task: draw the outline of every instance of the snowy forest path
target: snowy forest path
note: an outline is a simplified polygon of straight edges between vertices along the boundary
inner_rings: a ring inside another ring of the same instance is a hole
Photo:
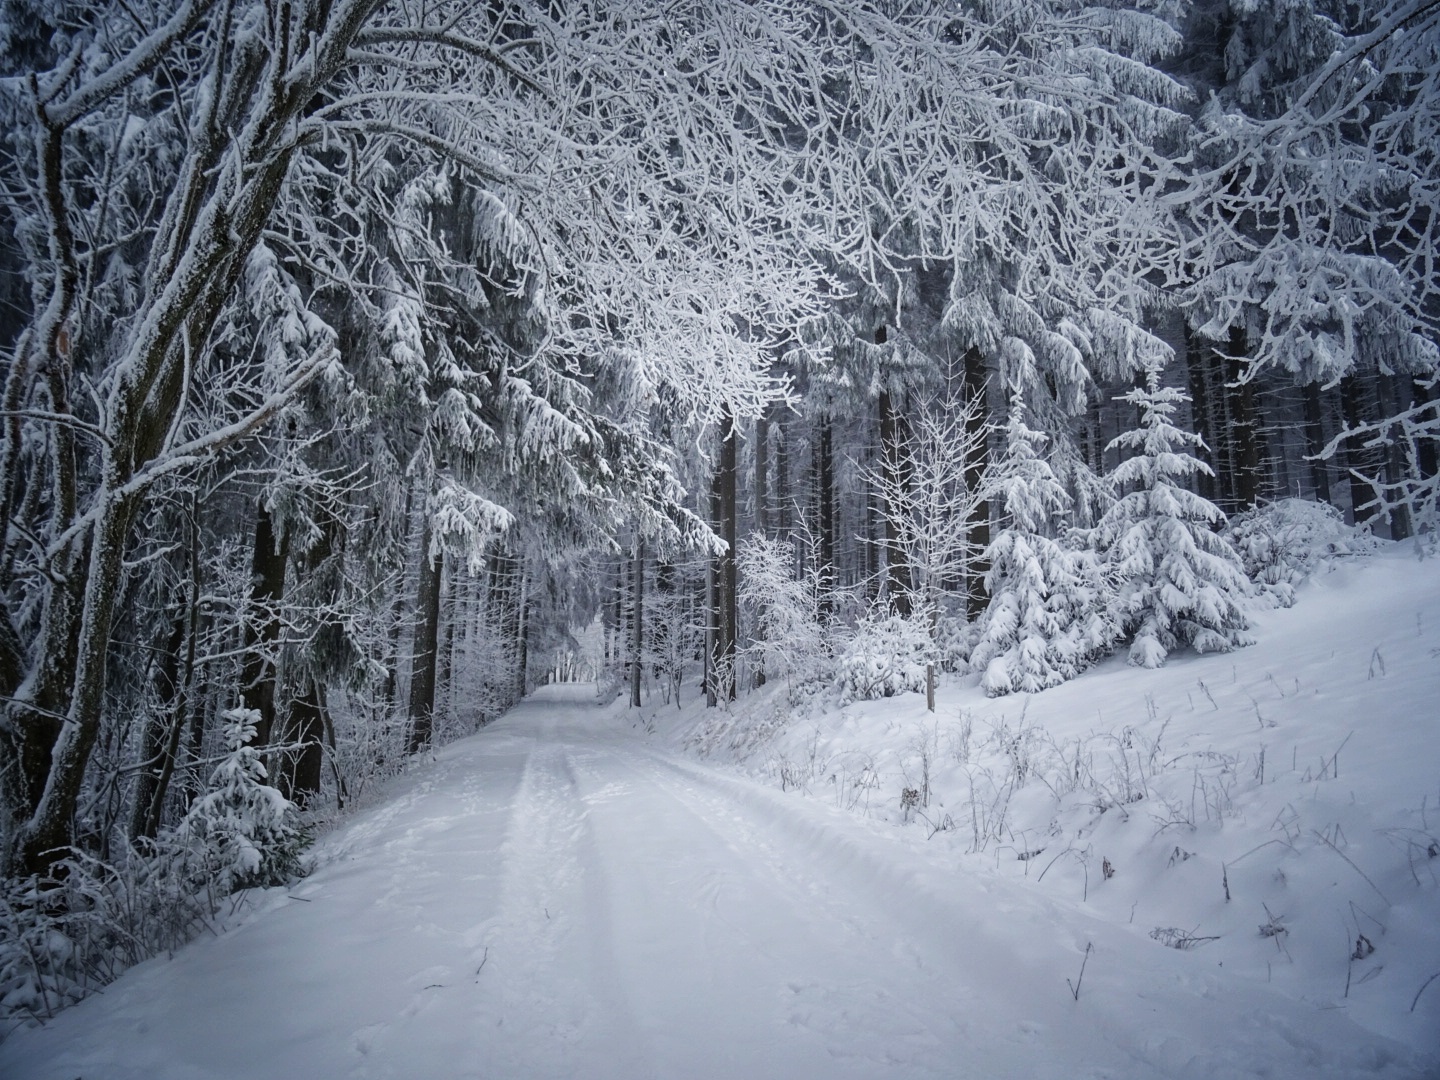
[[[479,735],[449,746],[397,784],[388,802],[361,813],[318,845],[316,872],[291,890],[272,890],[235,929],[143,965],[47,1027],[0,1044],[0,1074],[7,1077],[174,1078],[672,1078],[1020,1077],[1113,1078],[1275,1075],[1266,1064],[1293,1060],[1297,1076],[1406,1075],[1367,1037],[1349,1058],[1335,1057],[1321,1027],[1347,1023],[1255,989],[1224,992],[1191,964],[1002,878],[963,872],[936,844],[859,820],[817,798],[801,798],[663,751],[632,730],[623,713],[594,706],[592,687],[550,687],[536,694]],[[1201,1044],[1164,1030],[1162,1016],[1199,1013],[1215,1041]],[[1078,1001],[1067,988],[1090,941],[1095,947]]]

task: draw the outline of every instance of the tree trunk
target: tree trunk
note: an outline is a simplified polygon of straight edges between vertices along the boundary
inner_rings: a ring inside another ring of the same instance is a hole
[[[1262,480],[1261,434],[1259,430],[1253,381],[1242,380],[1246,370],[1245,357],[1248,350],[1247,335],[1242,327],[1232,327],[1229,334],[1227,365],[1227,386],[1230,409],[1230,437],[1232,442],[1234,471],[1233,484],[1234,502],[1232,512],[1250,509],[1258,503]]]
[[[1211,413],[1211,390],[1206,359],[1210,351],[1198,343],[1187,322],[1184,337],[1186,349],[1187,376],[1191,402],[1192,430],[1203,439],[1203,446],[1197,449],[1195,456],[1211,469],[1211,473],[1200,471],[1193,474],[1197,493],[1209,501],[1216,501],[1216,451],[1218,436]]]
[[[1238,502],[1235,480],[1237,473],[1235,442],[1231,432],[1232,395],[1227,391],[1221,355],[1213,346],[1197,344],[1192,381],[1203,392],[1203,405],[1198,398],[1192,410],[1199,418],[1198,431],[1206,441],[1210,452],[1208,462],[1216,474],[1200,487],[1200,493],[1223,509],[1233,510]]]
[[[632,577],[633,584],[631,630],[630,706],[638,709],[642,705],[641,698],[644,635],[643,614],[644,588],[644,541],[637,537],[634,547]]]
[[[34,673],[28,682],[6,687],[8,724],[0,724],[0,735],[5,755],[18,763],[18,770],[0,769],[0,786],[8,816],[21,830],[39,807],[54,767],[54,751],[71,708],[79,637],[78,631],[85,608],[90,543],[84,537],[78,538],[55,568],[63,577],[52,585],[45,599]],[[25,695],[27,686],[34,688]]]
[[[756,534],[763,538],[769,539],[771,535],[770,528],[771,515],[769,505],[770,490],[769,479],[769,426],[768,408],[755,421],[755,452],[753,493],[754,499],[754,526]],[[757,688],[764,685],[766,678],[764,670],[757,665],[752,677],[752,685]],[[758,616],[763,621],[763,604]]]
[[[1440,445],[1440,437],[1419,439],[1416,451],[1417,465],[1421,479],[1428,479],[1440,472]],[[1440,398],[1440,381],[1430,383],[1428,387],[1417,385],[1415,378],[1407,377],[1414,400],[1418,403],[1433,402]]]
[[[738,540],[737,455],[738,432],[732,415],[727,411],[724,420],[728,425],[728,432],[722,446],[721,462],[722,536],[727,546],[721,565],[721,630],[720,653],[727,667],[725,692],[732,701],[737,696],[738,664],[738,574],[737,551]]]
[[[1350,523],[1357,524],[1372,520],[1376,513],[1375,492],[1369,481],[1378,473],[1373,455],[1359,444],[1363,439],[1349,439],[1345,444],[1345,461],[1349,471],[1348,483],[1351,499]],[[1371,419],[1364,387],[1357,375],[1351,374],[1341,380],[1341,397],[1343,417],[1347,428],[1354,428]]]
[[[255,745],[264,746],[270,743],[274,734],[276,687],[276,666],[273,651],[282,627],[280,604],[283,597],[289,545],[288,531],[276,535],[272,518],[263,503],[258,504],[252,559],[251,591],[245,625],[244,650],[241,683],[241,706],[259,713],[254,740]]]
[[[322,708],[322,720],[324,727],[324,738],[329,751],[329,758],[332,773],[336,786],[337,810],[344,811],[348,796],[348,787],[344,776],[339,769],[335,732],[333,720],[327,708]]]
[[[774,453],[775,459],[774,476],[775,524],[776,536],[787,541],[792,540],[792,534],[790,470],[789,425],[782,414],[775,423]]]
[[[769,479],[769,425],[767,411],[756,418],[754,426],[754,478],[753,487],[755,531],[760,537],[770,538]]]
[[[523,556],[517,556],[517,595],[515,607],[514,638],[516,648],[514,678],[514,701],[524,699],[528,689],[528,668],[531,600],[530,593],[530,580]]]
[[[707,708],[716,708],[720,699],[717,683],[716,664],[719,636],[717,623],[719,603],[718,598],[719,590],[718,583],[719,575],[718,558],[712,554],[705,562],[703,609],[705,614],[702,656],[702,678],[705,689]],[[720,508],[718,473],[712,480],[709,503],[711,525],[718,530]]]
[[[105,686],[106,663],[115,604],[120,589],[125,545],[136,500],[116,498],[106,507],[93,528],[77,636],[71,699],[66,723],[61,728],[51,751],[48,778],[34,810],[19,832],[22,865],[28,873],[46,873],[71,842],[74,819],[86,769],[99,730]]]
[[[1304,427],[1312,484],[1316,499],[1327,504],[1331,503],[1331,494],[1328,463],[1317,456],[1326,444],[1320,386],[1315,381],[1304,386]]]
[[[1396,375],[1380,375],[1378,387],[1382,416],[1391,417],[1411,408],[1414,404],[1413,381],[1408,378]],[[1410,471],[1403,440],[1393,431],[1384,452],[1385,482],[1390,491],[1395,492],[1404,485]],[[1389,511],[1390,539],[1397,541],[1407,539],[1414,533],[1409,507],[1401,503]]]
[[[150,827],[152,807],[164,798],[160,790],[162,777],[168,778],[168,769],[184,718],[182,688],[183,683],[181,653],[184,646],[188,610],[175,614],[170,635],[154,666],[152,678],[157,708],[154,715],[145,717],[140,751],[142,767],[137,776],[133,798],[129,834],[132,840],[156,835]]]
[[[985,360],[979,350],[971,349],[965,357],[964,376],[964,392],[967,399],[981,401],[981,407],[974,410],[968,425],[970,434],[977,437],[980,449],[967,465],[965,480],[967,487],[973,492],[983,485],[988,456],[985,435],[990,413],[985,404],[987,395],[987,374]],[[988,566],[982,553],[990,542],[990,507],[988,499],[976,503],[966,527],[969,540],[975,554],[967,569],[966,614],[971,621],[978,619],[988,607],[990,597],[984,581]]]
[[[288,752],[284,757],[284,763],[278,773],[276,785],[285,797],[305,807],[320,792],[324,753],[323,743],[327,725],[324,685],[317,677],[309,675],[303,693],[297,694],[291,704],[287,735],[290,741],[303,745],[303,750]]]
[[[882,471],[885,491],[900,493],[901,499],[909,491],[909,478],[904,463],[907,443],[909,439],[908,424],[903,413],[897,410],[889,392],[883,390],[879,396],[879,416]],[[885,594],[891,611],[906,618],[911,614],[911,586],[910,571],[900,547],[899,523],[897,519],[903,508],[886,500],[881,509],[881,523],[884,539],[883,549],[886,568]],[[883,341],[883,329],[877,333],[877,341]]]
[[[720,537],[727,549],[714,558],[711,622],[714,627],[713,649],[710,666],[710,679],[715,700],[735,700],[738,652],[737,566],[735,554],[738,537],[736,480],[737,468],[737,432],[732,413],[727,409],[721,417],[722,433],[717,466],[712,489],[712,514]],[[707,703],[712,695],[707,692]]]
[[[834,498],[832,428],[829,416],[820,421],[814,459],[817,551],[820,598],[819,607],[822,614],[827,616],[833,612],[834,602],[833,591],[837,580],[836,571],[835,503]]]
[[[418,580],[408,716],[410,728],[407,752],[413,754],[428,746],[432,737],[438,653],[441,587],[443,556],[430,554],[432,533],[428,512],[421,533],[421,552]]]

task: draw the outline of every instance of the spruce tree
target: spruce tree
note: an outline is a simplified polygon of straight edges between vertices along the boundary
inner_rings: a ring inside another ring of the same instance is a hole
[[[1069,509],[1070,498],[1041,453],[1046,437],[1025,424],[1023,399],[1018,393],[1012,398],[1004,453],[990,490],[1001,506],[1003,526],[986,550],[986,586],[990,596],[980,640],[971,656],[972,667],[983,668],[982,685],[991,697],[1017,691],[1034,692],[1055,686],[1079,673],[1110,645],[1117,633],[1106,611],[1106,595],[1096,561],[1089,552],[1069,550],[1053,538],[1056,520]]]
[[[1130,641],[1130,664],[1158,668],[1172,649],[1188,644],[1198,652],[1224,651],[1253,642],[1241,603],[1251,590],[1237,553],[1213,528],[1223,524],[1226,516],[1213,504],[1184,485],[1198,473],[1210,472],[1190,451],[1203,445],[1198,435],[1181,430],[1171,421],[1177,405],[1188,398],[1182,390],[1159,387],[1157,371],[1149,370],[1146,389],[1135,389],[1119,399],[1140,408],[1140,426],[1117,437],[1109,446],[1133,453],[1109,475],[1121,495],[1095,528],[1094,540],[1115,585],[1112,615]]]

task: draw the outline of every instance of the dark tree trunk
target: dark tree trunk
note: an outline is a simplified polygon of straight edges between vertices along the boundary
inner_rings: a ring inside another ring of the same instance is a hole
[[[348,786],[343,775],[340,771],[338,761],[335,731],[332,718],[327,708],[322,708],[322,717],[325,741],[328,748],[332,774],[335,781],[337,810],[344,810],[348,796]]]
[[[85,774],[99,730],[106,682],[106,663],[110,642],[110,630],[124,575],[123,554],[137,502],[136,498],[117,498],[99,517],[90,539],[83,608],[76,630],[78,637],[67,723],[61,726],[50,755],[50,769],[35,809],[20,831],[20,853],[26,872],[47,873],[73,839],[73,827]]]
[[[1230,435],[1233,445],[1234,476],[1233,481],[1234,511],[1245,511],[1258,503],[1262,480],[1261,434],[1259,428],[1253,381],[1243,379],[1247,369],[1245,358],[1248,351],[1247,335],[1242,327],[1232,327],[1229,334],[1227,365],[1227,386],[1230,409]]]
[[[1200,346],[1197,351],[1198,368],[1205,395],[1205,406],[1202,413],[1203,433],[1210,447],[1212,466],[1215,472],[1208,498],[1226,511],[1233,511],[1237,505],[1236,478],[1238,470],[1235,441],[1231,433],[1233,397],[1226,388],[1222,355],[1212,346]]]
[[[155,663],[152,678],[157,708],[154,715],[146,717],[141,746],[141,769],[137,777],[132,806],[129,834],[132,839],[155,836],[155,830],[151,828],[152,810],[157,803],[163,804],[162,779],[168,780],[169,767],[173,760],[173,748],[184,721],[182,689],[182,650],[185,644],[188,609],[175,614],[170,635]]]
[[[1440,469],[1440,438],[1420,439],[1417,451],[1417,464],[1422,480],[1434,477]],[[1416,404],[1434,402],[1440,398],[1440,381],[1433,382],[1427,387],[1416,385],[1415,379],[1407,377]]]
[[[407,751],[413,754],[428,746],[432,737],[438,653],[441,587],[443,555],[430,556],[431,528],[427,517],[421,535],[421,554],[418,577],[411,683],[408,714],[410,727]]]
[[[188,593],[184,610],[177,617],[171,651],[179,659],[180,641],[184,648],[183,660],[179,660],[169,718],[163,743],[157,748],[158,762],[141,773],[137,783],[130,833],[132,839],[156,837],[163,818],[163,810],[188,716],[195,677],[197,639],[200,629],[200,546],[197,497],[192,493],[188,516]],[[142,760],[149,761],[154,755],[148,749]]]
[[[904,461],[909,436],[908,423],[902,411],[898,410],[888,390],[879,394],[879,417],[882,471],[885,490],[900,493],[902,498],[908,491],[910,479]],[[911,612],[911,588],[910,569],[899,546],[898,514],[902,512],[902,508],[886,501],[881,508],[881,523],[884,539],[883,550],[886,563],[886,578],[885,591],[891,612],[908,617]],[[877,332],[877,341],[883,341],[882,333]]]
[[[1211,411],[1211,390],[1206,359],[1211,352],[1196,339],[1187,323],[1185,330],[1185,339],[1188,383],[1190,396],[1193,430],[1203,439],[1203,446],[1195,455],[1211,469],[1211,473],[1196,472],[1195,479],[1197,493],[1213,502],[1217,497],[1215,472],[1217,467],[1215,450],[1219,442]]]
[[[711,623],[714,628],[713,646],[709,668],[711,691],[707,692],[707,698],[733,700],[736,695],[736,682],[738,614],[737,605],[738,578],[735,553],[738,537],[736,479],[737,467],[737,433],[733,418],[727,408],[721,419],[722,431],[717,468],[712,489],[712,513],[720,538],[726,545],[726,550],[714,558]]]
[[[1361,437],[1348,440],[1344,445],[1345,462],[1349,471],[1349,487],[1351,498],[1350,523],[1357,524],[1372,520],[1376,513],[1375,501],[1376,495],[1370,481],[1378,474],[1377,463],[1372,453],[1359,444],[1365,440]],[[1341,394],[1342,410],[1346,426],[1353,429],[1372,419],[1364,384],[1357,375],[1352,374],[1341,380]]]
[[[771,517],[769,503],[770,496],[769,473],[769,422],[768,409],[755,420],[755,455],[753,492],[754,500],[754,526],[756,534],[767,539],[771,537],[770,524]],[[766,680],[765,672],[757,665],[753,675],[753,686],[763,686]],[[757,615],[763,620],[763,608]]]
[[[259,713],[254,740],[257,746],[269,745],[274,735],[276,688],[276,666],[273,654],[282,626],[280,606],[283,598],[289,543],[288,533],[276,535],[272,518],[261,503],[258,507],[252,559],[251,593],[245,628],[241,697],[241,706]]]
[[[1382,416],[1394,417],[1414,405],[1413,383],[1410,379],[1394,375],[1381,375],[1378,387]],[[1405,482],[1410,469],[1402,439],[1398,437],[1398,431],[1393,431],[1384,452],[1385,482],[1391,492],[1397,491]],[[1398,504],[1389,514],[1391,540],[1402,540],[1411,537],[1413,528],[1408,507]]]
[[[774,471],[775,524],[776,534],[782,539],[789,541],[793,539],[792,516],[792,493],[790,481],[790,425],[781,414],[774,425],[775,466]]]
[[[643,619],[644,587],[644,541],[638,538],[635,542],[632,566],[631,664],[630,679],[630,706],[638,709],[641,705],[644,624]]]
[[[964,372],[964,392],[967,399],[981,401],[981,408],[974,410],[969,425],[970,435],[978,437],[979,450],[966,467],[966,485],[972,492],[981,486],[988,457],[985,434],[989,418],[985,404],[987,395],[987,374],[985,360],[978,350],[972,349],[966,354]],[[968,569],[966,604],[967,617],[973,621],[981,616],[989,604],[989,596],[984,580],[988,567],[982,553],[990,542],[990,507],[988,499],[977,503],[967,524],[968,537],[976,553]]]
[[[191,763],[203,758],[205,733],[213,729],[215,718],[219,712],[222,692],[228,695],[231,687],[218,685],[211,663],[198,665],[191,709],[185,737],[185,758]],[[210,641],[218,640],[222,652],[234,647],[244,631],[232,627],[228,634],[223,631],[216,634],[214,615],[202,611],[197,636],[203,640],[208,636]],[[183,806],[187,811],[196,793],[193,783],[187,786],[183,794]]]
[[[737,449],[738,435],[733,418],[727,415],[729,431],[722,446],[721,464],[722,474],[722,537],[728,546],[721,563],[721,630],[720,655],[727,661],[728,673],[726,690],[731,700],[735,698],[737,690],[738,634],[738,578],[737,555],[738,533],[737,474]]]
[[[716,624],[718,586],[717,560],[712,556],[706,560],[704,580],[703,610],[705,614],[702,655],[702,682],[705,689],[707,709],[718,706],[719,698],[716,683],[716,667],[715,662],[718,640],[718,628]],[[712,488],[710,501],[712,524],[716,522],[718,510],[718,498],[716,494],[717,483],[712,478]]]
[[[528,691],[529,642],[531,623],[530,614],[531,608],[530,581],[523,558],[519,557],[517,570],[518,576],[518,595],[516,607],[516,627],[515,700],[522,700]]]
[[[753,497],[754,501],[754,525],[757,535],[766,538],[770,538],[769,433],[768,410],[755,419],[754,466]]]
[[[833,591],[837,582],[836,563],[836,543],[832,427],[831,418],[825,417],[820,422],[814,462],[818,574],[820,579],[820,611],[825,615],[832,614],[834,603]]]
[[[1307,455],[1310,459],[1309,463],[1312,485],[1317,500],[1329,504],[1331,500],[1331,492],[1328,462],[1317,457],[1326,444],[1320,386],[1312,381],[1304,386],[1304,425]]]
[[[327,724],[324,685],[317,677],[309,676],[303,693],[297,694],[291,704],[288,736],[293,742],[301,745],[303,749],[288,752],[284,757],[284,763],[277,776],[277,787],[285,797],[305,807],[320,792],[324,757],[324,742]]]

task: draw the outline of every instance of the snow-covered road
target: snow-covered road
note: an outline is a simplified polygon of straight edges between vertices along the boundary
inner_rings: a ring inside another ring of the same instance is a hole
[[[543,690],[483,733],[449,747],[397,785],[395,798],[360,815],[320,844],[318,871],[292,890],[272,892],[238,928],[142,966],[40,1031],[21,1032],[0,1046],[0,1077],[98,1080],[226,1078],[649,1078],[1042,1077],[1425,1076],[1426,1064],[1337,1014],[1287,1000],[1260,984],[1223,979],[1199,955],[1158,948],[1002,877],[971,874],[913,830],[875,827],[844,812],[664,753],[590,704],[591,687]],[[1077,1000],[1070,993],[1088,943],[1093,945]]]

